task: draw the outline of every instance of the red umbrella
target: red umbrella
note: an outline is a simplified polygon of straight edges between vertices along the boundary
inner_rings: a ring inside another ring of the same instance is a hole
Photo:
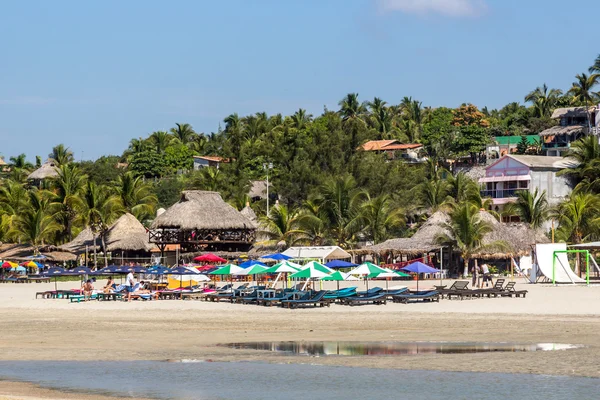
[[[228,260],[226,260],[211,253],[208,253],[194,258],[194,261],[205,262],[220,263],[224,263]]]
[[[215,266],[207,265],[203,265],[205,266],[201,266],[197,267],[198,270],[202,272],[205,271],[207,271],[215,269]]]

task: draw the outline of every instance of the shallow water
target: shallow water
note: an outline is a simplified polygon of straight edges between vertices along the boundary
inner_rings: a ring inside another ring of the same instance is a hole
[[[262,399],[285,400],[300,398],[329,400],[411,398],[426,400],[448,400],[471,399],[488,400],[500,398],[543,400],[588,399],[597,398],[597,390],[600,379],[513,374],[464,373],[429,371],[413,371],[320,366],[301,364],[289,364],[198,362],[193,363],[148,361],[124,362],[98,362],[0,361],[0,378],[38,383],[46,387],[114,395],[118,397],[151,397],[159,399],[248,400]]]
[[[319,356],[394,356],[428,354],[436,353],[441,354],[478,353],[493,352],[524,352],[547,351],[566,350],[581,347],[576,345],[552,343],[524,344],[512,343],[464,342],[338,342],[334,341],[312,342],[300,342],[288,341],[286,342],[247,342],[222,344],[221,346],[237,349],[261,350],[292,355]]]

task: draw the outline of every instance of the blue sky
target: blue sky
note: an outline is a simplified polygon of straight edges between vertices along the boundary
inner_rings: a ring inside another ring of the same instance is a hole
[[[54,144],[64,143],[74,151],[77,159],[93,159],[106,154],[120,154],[132,137],[145,137],[154,130],[167,130],[177,122],[190,122],[198,132],[216,131],[223,118],[234,111],[242,115],[259,111],[290,113],[301,107],[316,115],[326,106],[334,110],[345,93],[358,92],[362,101],[378,96],[391,103],[398,103],[403,96],[411,96],[430,106],[459,106],[463,101],[494,108],[523,98],[526,93],[545,82],[551,87],[568,88],[577,73],[584,72],[600,51],[595,45],[594,23],[585,23],[585,17],[599,15],[600,2],[583,1],[567,6],[559,0],[246,0],[194,1],[174,0],[32,1],[4,2],[0,7],[0,155],[8,157],[24,152],[31,161],[37,155],[47,156]]]

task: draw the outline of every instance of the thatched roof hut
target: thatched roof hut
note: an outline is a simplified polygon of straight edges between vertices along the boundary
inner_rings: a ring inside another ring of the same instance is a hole
[[[251,221],[256,224],[258,222],[258,218],[256,214],[252,208],[250,207],[249,203],[246,203],[246,205],[240,212],[242,215]]]
[[[225,202],[217,192],[192,190],[190,191],[183,191],[180,201],[169,208],[162,214],[155,219],[151,227],[152,229],[163,228],[170,228],[186,230],[221,229],[255,229],[256,225],[246,217],[230,205]]]
[[[226,251],[230,252],[243,251],[248,251],[254,242],[257,224],[225,202],[217,192],[192,190],[182,192],[181,200],[169,208],[155,219],[151,227],[150,236],[151,243],[156,243],[159,248],[164,249],[167,244],[177,243],[182,245],[184,251]]]
[[[441,248],[435,241],[437,236],[443,233],[449,233],[443,227],[449,220],[449,216],[445,212],[437,211],[419,228],[411,238],[400,238],[390,239],[379,244],[368,247],[365,253],[377,253],[382,254],[387,253],[396,254],[419,255]]]
[[[96,244],[94,241],[94,235],[92,231],[89,227],[87,227],[79,233],[72,241],[57,247],[62,250],[76,254],[82,254],[86,252],[86,247],[89,251],[93,251],[95,245],[99,251],[100,245],[100,238],[96,238]]]
[[[127,251],[136,252],[149,252],[154,246],[149,242],[148,233],[146,229],[132,214],[126,213],[119,218],[108,230],[105,237],[106,251],[114,252],[119,251],[123,252]]]
[[[0,259],[4,260],[21,261],[28,261],[35,251],[34,247],[26,244],[0,244]],[[37,248],[49,261],[60,262],[73,261],[77,259],[77,256],[71,252],[63,251],[55,246],[48,245]]]
[[[57,177],[58,175],[57,165],[54,160],[48,159],[42,166],[34,171],[28,175],[27,180],[34,180],[38,181],[46,179],[51,178]]]
[[[529,254],[532,246],[536,243],[549,243],[549,239],[540,231],[531,229],[526,223],[501,223],[490,213],[486,211],[480,211],[480,218],[491,225],[492,229],[483,239],[484,249],[475,255],[476,258],[489,259],[502,259]],[[440,249],[440,245],[436,243],[436,238],[442,234],[450,234],[443,226],[450,220],[448,214],[438,211],[432,215],[418,231],[410,238],[391,239],[385,242],[366,248],[363,254],[389,254],[396,255],[403,254],[416,256]]]

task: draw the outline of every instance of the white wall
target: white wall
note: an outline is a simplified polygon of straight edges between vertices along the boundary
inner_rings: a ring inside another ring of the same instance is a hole
[[[530,187],[532,191],[537,187],[540,193],[545,190],[547,194],[547,198],[550,205],[556,205],[571,193],[572,189],[569,187],[567,179],[563,176],[557,176],[555,171],[547,171],[531,170],[531,178]]]

